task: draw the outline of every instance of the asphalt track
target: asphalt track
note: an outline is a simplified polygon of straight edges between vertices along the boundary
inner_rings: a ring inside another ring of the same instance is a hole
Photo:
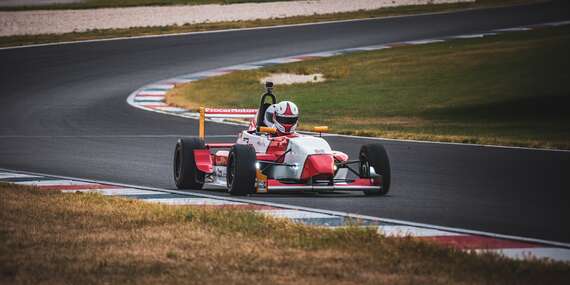
[[[452,13],[304,26],[86,43],[17,49],[0,50],[0,85],[3,91],[0,97],[0,167],[4,168],[173,189],[171,158],[177,136],[197,134],[197,121],[138,110],[126,104],[125,99],[132,91],[145,84],[182,74],[248,62],[303,53],[426,38],[473,33],[514,26],[553,21],[570,20],[570,2],[560,1],[552,3]],[[567,225],[570,197],[570,153],[457,145],[385,141],[393,166],[393,184],[390,196],[369,198],[358,194],[296,195],[259,195],[247,198],[354,213],[565,242],[570,242],[570,229]],[[332,136],[327,138],[333,147],[355,155],[361,145],[370,140]],[[208,134],[223,135],[236,133],[240,127],[208,123]],[[221,196],[226,193],[207,191]]]

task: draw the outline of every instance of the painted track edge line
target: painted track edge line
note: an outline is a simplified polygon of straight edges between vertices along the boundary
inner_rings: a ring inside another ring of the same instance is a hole
[[[267,206],[293,210],[300,210],[309,212],[325,214],[342,217],[374,221],[421,228],[439,230],[457,233],[482,236],[510,240],[535,243],[540,244],[570,249],[570,243],[559,242],[555,241],[526,237],[494,233],[482,231],[434,225],[387,218],[383,218],[337,211],[328,210],[299,206],[269,202],[229,197],[190,192],[193,190],[184,191],[174,190],[115,182],[93,179],[88,179],[64,176],[54,175],[36,172],[13,170],[12,169],[0,168],[0,171],[3,171],[22,174],[35,175],[55,178],[111,185],[116,186],[175,194],[187,196],[191,196],[236,202]]]
[[[431,12],[407,15],[382,16],[378,17],[355,19],[335,20],[319,22],[311,22],[295,24],[289,24],[270,26],[265,26],[246,28],[240,28],[216,30],[204,31],[186,32],[166,34],[161,34],[147,35],[128,37],[116,37],[74,41],[68,41],[47,43],[16,46],[0,47],[0,51],[4,50],[29,48],[75,44],[112,41],[136,39],[142,39],[166,37],[184,36],[200,34],[217,33],[258,30],[308,26],[313,25],[322,25],[340,23],[344,23],[379,20],[386,19],[403,18],[421,16],[440,15],[473,11],[514,7],[536,5],[536,4],[521,3],[523,4],[507,5],[500,5],[492,7],[485,7],[467,8],[448,11]],[[167,26],[154,26],[157,27],[169,27]],[[553,0],[545,0],[549,2]]]

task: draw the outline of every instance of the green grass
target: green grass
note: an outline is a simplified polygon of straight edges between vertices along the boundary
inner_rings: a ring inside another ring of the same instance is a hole
[[[176,88],[167,95],[168,103],[195,109],[198,105],[252,107],[257,105],[262,86],[259,80],[271,73],[283,72],[305,74],[324,73],[328,82],[275,87],[278,98],[292,100],[299,105],[301,112],[301,127],[308,129],[315,125],[329,125],[333,132],[394,138],[461,142],[570,149],[570,113],[567,109],[570,104],[570,56],[570,26],[513,33],[480,39],[457,40],[425,45],[403,47],[275,66],[253,71],[245,71],[208,79]]]
[[[309,227],[259,215],[251,211],[225,207],[167,206],[120,198],[112,198],[94,194],[71,194],[0,184],[0,284],[99,284],[103,283],[154,284],[280,284],[285,283],[308,284],[418,284],[566,284],[570,277],[570,265],[561,263],[542,261],[516,261],[490,254],[476,255],[410,238],[388,238],[380,236],[370,229],[351,227],[334,230]]]
[[[179,25],[160,27],[141,27],[125,29],[116,29],[94,30],[61,34],[30,35],[12,36],[0,37],[0,47],[19,46],[25,45],[75,41],[112,38],[151,35],[169,34],[204,31],[247,28],[282,25],[319,22],[336,20],[359,19],[363,19],[390,16],[405,15],[433,12],[454,11],[462,9],[477,8],[540,2],[544,0],[480,0],[473,3],[426,5],[407,6],[364,11],[293,17],[276,19],[272,19],[248,21],[241,21],[195,24]],[[54,9],[71,8],[66,6],[46,6],[45,9]],[[116,2],[116,4],[121,3],[143,3],[138,1],[147,1],[145,0],[133,0],[133,2]],[[14,8],[10,7],[2,8],[0,6],[0,11],[4,9],[28,9],[29,7]],[[96,8],[93,6],[80,6],[84,8]],[[95,6],[100,8],[108,6]],[[115,4],[115,1],[108,1]]]

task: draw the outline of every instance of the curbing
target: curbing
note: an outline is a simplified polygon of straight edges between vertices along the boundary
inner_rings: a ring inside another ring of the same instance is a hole
[[[386,236],[397,237],[411,237],[431,241],[441,245],[477,253],[494,253],[515,259],[545,258],[555,261],[570,262],[570,244],[566,243],[521,237],[496,234],[492,233],[425,224],[332,211],[267,202],[250,200],[189,192],[108,182],[103,181],[47,175],[38,173],[0,169],[0,182],[10,183],[18,185],[34,186],[46,191],[57,190],[65,193],[88,192],[98,193],[108,196],[117,196],[125,198],[137,199],[151,203],[160,203],[172,205],[221,206],[241,207],[254,210],[262,214],[280,218],[285,218],[302,224],[332,228],[340,227],[352,224],[356,221],[359,225],[367,227],[375,227],[378,233]]]

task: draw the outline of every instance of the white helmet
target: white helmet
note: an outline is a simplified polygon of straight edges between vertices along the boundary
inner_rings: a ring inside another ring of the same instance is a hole
[[[280,133],[287,134],[294,132],[296,128],[298,123],[299,113],[298,107],[292,102],[288,101],[282,101],[277,104],[271,105],[275,107],[273,114],[273,122],[274,126]]]

